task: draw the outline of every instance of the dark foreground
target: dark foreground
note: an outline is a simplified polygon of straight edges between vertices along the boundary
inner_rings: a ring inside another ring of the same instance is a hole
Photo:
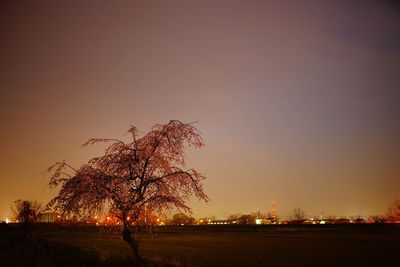
[[[141,251],[146,261],[147,266],[279,266],[396,266],[399,262],[398,252],[400,247],[400,225],[303,225],[295,226],[291,225],[275,226],[203,226],[181,227],[165,227],[156,229],[155,235],[144,234],[141,238]],[[126,266],[130,264],[128,247],[120,238],[118,233],[105,228],[97,227],[62,227],[54,225],[34,225],[27,237],[15,227],[0,230],[0,266]]]

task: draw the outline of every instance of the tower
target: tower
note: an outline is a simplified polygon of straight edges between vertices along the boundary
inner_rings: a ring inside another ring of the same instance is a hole
[[[276,202],[274,201],[272,201],[272,207],[271,212],[272,210],[271,215],[272,213],[272,218],[275,222],[276,218],[276,213],[277,209],[276,206]]]

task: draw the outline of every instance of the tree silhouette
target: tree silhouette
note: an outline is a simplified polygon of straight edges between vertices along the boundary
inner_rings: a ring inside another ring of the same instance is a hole
[[[387,216],[389,221],[392,222],[396,222],[400,221],[400,199],[395,199],[389,206],[387,212]]]
[[[85,146],[101,142],[111,142],[103,156],[92,158],[78,169],[74,169],[64,161],[56,163],[47,170],[52,173],[49,185],[53,188],[61,186],[59,194],[48,203],[48,207],[60,211],[64,214],[78,214],[82,212],[94,213],[100,211],[107,205],[123,223],[122,238],[131,247],[134,261],[140,260],[137,238],[132,237],[131,223],[136,221],[145,209],[157,212],[175,207],[184,211],[191,212],[186,203],[189,196],[194,194],[199,200],[208,201],[207,197],[203,190],[202,181],[205,177],[194,169],[183,169],[185,164],[185,146],[201,148],[204,144],[199,131],[190,123],[184,123],[177,120],[173,120],[166,124],[153,126],[148,133],[140,136],[137,128],[132,126],[128,131],[132,139],[131,143],[115,139],[92,138],[82,145]]]
[[[41,210],[42,205],[39,202],[31,200],[24,200],[18,199],[11,205],[11,209],[14,218],[23,223],[25,229],[30,223],[31,223],[35,222]]]
[[[303,223],[306,217],[304,210],[301,209],[303,208],[298,207],[293,210],[293,214],[292,214],[294,222],[299,223]]]
[[[238,219],[238,223],[241,224],[247,225],[250,224],[255,224],[256,220],[255,216],[253,215],[241,215]]]
[[[172,216],[174,217],[172,218],[170,223],[173,225],[190,225],[195,223],[195,219],[194,218],[187,215],[183,213],[178,213]]]

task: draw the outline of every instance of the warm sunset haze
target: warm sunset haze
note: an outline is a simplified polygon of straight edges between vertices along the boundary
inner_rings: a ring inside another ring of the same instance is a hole
[[[90,138],[112,138],[130,141],[129,128],[135,126],[140,134],[148,132],[152,125],[177,120],[193,124],[201,133],[205,146],[198,150],[186,150],[187,167],[195,169],[205,176],[204,191],[211,200],[207,203],[194,198],[187,204],[192,208],[194,217],[213,216],[223,218],[235,213],[268,212],[275,200],[278,216],[289,217],[295,207],[300,207],[309,215],[364,216],[384,214],[389,204],[400,195],[400,5],[383,1],[158,1],[63,1],[44,1],[36,4],[31,2],[3,1],[0,5],[1,52],[0,69],[0,222],[11,215],[10,206],[16,199],[32,199],[46,203],[58,194],[58,189],[49,190],[50,175],[45,170],[57,161],[65,160],[77,169],[89,159],[104,154],[105,144],[81,148],[82,144]]]

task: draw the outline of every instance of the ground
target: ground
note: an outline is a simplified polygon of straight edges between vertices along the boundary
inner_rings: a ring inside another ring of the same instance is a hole
[[[184,266],[313,266],[392,266],[399,261],[397,253],[400,246],[400,225],[304,225],[294,226],[290,225],[278,226],[202,226],[180,227],[165,227],[156,229],[155,234],[141,234],[141,252],[144,257],[158,263],[168,263]],[[121,239],[119,234],[108,229],[96,227],[63,227],[51,225],[35,225],[30,231],[29,236],[42,242],[34,259],[26,264],[32,266],[32,261],[42,260],[47,255],[52,255],[52,260],[57,265],[61,264],[78,266],[82,258],[83,265],[100,264],[109,265],[113,264],[120,265],[129,261],[129,248]],[[2,261],[11,259],[9,255],[17,258],[10,263],[18,263],[18,253],[22,249],[31,251],[32,242],[25,244],[23,248],[17,246],[22,239],[21,235],[16,237],[16,230],[1,230],[1,239],[0,244]],[[75,260],[67,263],[71,256],[58,262],[57,259],[69,254],[74,255]],[[40,252],[50,248],[58,253]],[[54,244],[58,244],[54,250]]]

